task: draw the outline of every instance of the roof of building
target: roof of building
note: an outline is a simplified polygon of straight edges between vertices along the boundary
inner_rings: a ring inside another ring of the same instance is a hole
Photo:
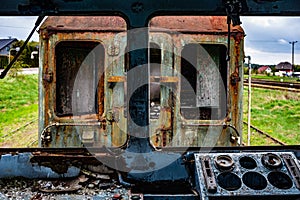
[[[2,50],[3,48],[7,48],[6,47],[14,42],[19,41],[15,38],[12,38],[8,39],[0,39],[0,50]]]
[[[259,74],[260,73],[265,71],[269,68],[272,69],[268,66],[263,66],[259,68],[258,69]]]
[[[280,63],[276,65],[275,69],[278,70],[292,70],[293,68],[292,64],[288,62],[280,62]]]

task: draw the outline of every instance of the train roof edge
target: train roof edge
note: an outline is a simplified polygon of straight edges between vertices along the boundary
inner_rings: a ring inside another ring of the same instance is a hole
[[[126,21],[122,18],[118,16],[49,16],[43,23],[40,28],[40,30],[57,31],[57,32],[64,31],[115,31],[117,32],[126,31]],[[150,21],[149,25],[152,29],[157,30],[159,29],[164,30],[168,30],[180,32],[185,32],[222,33],[227,33],[228,31],[227,19],[226,16],[159,16],[154,18]],[[238,25],[230,28],[232,32],[240,32],[245,33],[242,27]]]

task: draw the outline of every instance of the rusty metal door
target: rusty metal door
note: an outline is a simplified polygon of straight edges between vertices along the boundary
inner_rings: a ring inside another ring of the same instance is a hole
[[[174,94],[175,84],[174,80],[176,80],[174,71],[173,52],[173,43],[172,36],[166,33],[156,32],[150,32],[150,51],[149,55],[150,67],[150,136],[153,144],[157,147],[161,147],[170,146],[172,141],[173,126],[174,116],[173,112],[175,100],[174,99]]]
[[[114,35],[107,50],[108,55],[106,68],[105,73],[106,73],[107,81],[105,93],[106,99],[105,97],[106,106],[105,117],[107,132],[111,137],[111,146],[120,146],[126,143],[127,135],[126,136],[127,129],[127,119],[126,96],[126,62],[128,62],[127,55],[127,46],[126,48],[127,41],[126,32],[122,32]]]
[[[150,135],[153,144],[157,147],[167,146],[171,141],[172,137],[173,123],[174,118],[173,111],[173,91],[174,87],[172,82],[175,80],[173,66],[173,48],[172,37],[165,33],[159,33],[151,32],[150,35],[149,61],[150,73],[150,97],[149,101],[150,105]],[[126,105],[126,98],[131,98],[126,95],[126,84],[128,68],[128,54],[126,46],[126,33],[115,34],[115,36],[111,46],[108,50],[114,49],[114,55],[109,55],[108,61],[109,65],[106,71],[107,76],[106,107],[106,114],[107,128],[111,135],[112,146],[122,146],[126,141],[127,124]]]

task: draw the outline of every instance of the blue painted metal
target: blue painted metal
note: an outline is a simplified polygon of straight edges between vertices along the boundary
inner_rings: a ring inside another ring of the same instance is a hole
[[[137,181],[150,183],[157,182],[168,181],[172,180],[174,182],[178,181],[185,182],[188,180],[189,176],[185,168],[185,165],[183,160],[181,154],[177,153],[167,152],[160,152],[155,151],[141,155],[135,155],[134,157],[132,153],[123,154],[123,156],[126,161],[127,166],[130,170],[128,173],[128,178]]]
[[[299,15],[300,11],[300,6],[297,0],[292,0],[230,0],[188,0],[184,1],[178,0],[169,1],[163,0],[158,0],[154,1],[150,0],[143,0],[139,1],[133,0],[126,0],[128,1],[118,0],[113,1],[107,0],[98,1],[90,0],[49,0],[45,1],[25,0],[9,0],[1,2],[2,6],[0,9],[0,15],[42,15],[40,14],[49,15],[95,15],[99,14],[104,15],[119,14],[127,16],[130,20],[134,19],[138,21],[141,16],[150,16],[164,14],[182,14],[184,15],[189,14],[196,15],[194,14],[203,15],[226,15],[224,8],[226,2],[242,2],[242,11],[243,15],[255,15],[259,16],[264,15],[271,15],[292,16]]]
[[[127,41],[129,56],[129,70],[127,74],[127,96],[131,98],[127,98],[128,115],[127,124],[127,134],[129,135],[128,148],[129,151],[140,153],[147,153],[155,149],[150,145],[149,136],[149,89],[148,85],[149,81],[148,53],[148,43],[149,37],[148,28],[142,28],[147,25],[147,21],[143,21],[139,24],[128,24],[129,29],[127,37],[128,37]]]
[[[32,154],[28,152],[29,153],[24,152],[26,153],[20,153],[15,155],[9,154],[7,154],[1,155],[0,164],[0,178],[12,178],[16,177],[33,178],[66,178],[75,177],[79,175],[80,169],[76,167],[72,166],[69,167],[66,173],[60,174],[57,173],[48,167],[42,166],[37,163],[31,163],[30,160],[33,155]]]
[[[197,200],[200,198],[196,195],[190,194],[172,195],[154,195],[148,194],[150,195],[145,194],[147,195],[144,195],[144,199],[147,200]]]

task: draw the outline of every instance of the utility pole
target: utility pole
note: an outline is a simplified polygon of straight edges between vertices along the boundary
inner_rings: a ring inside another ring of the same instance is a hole
[[[247,146],[250,146],[251,134],[251,58],[250,56],[246,56],[244,57],[248,59],[248,68],[249,72],[248,81],[248,117],[247,134]]]
[[[299,42],[297,41],[291,41],[293,42],[289,42],[289,44],[292,44],[292,65],[294,68],[294,47],[295,43]]]

